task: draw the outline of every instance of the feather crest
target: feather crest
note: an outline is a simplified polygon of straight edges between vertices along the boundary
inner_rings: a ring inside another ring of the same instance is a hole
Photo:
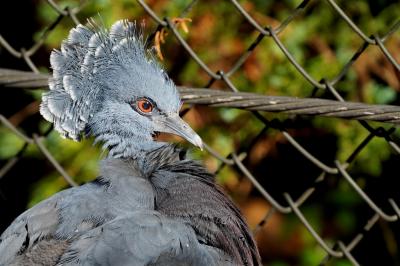
[[[50,59],[53,75],[49,81],[50,91],[44,93],[40,111],[44,118],[50,122],[54,123],[55,129],[68,138],[79,140],[85,129],[91,114],[100,104],[98,97],[101,90],[107,89],[107,81],[103,76],[111,71],[130,71],[137,72],[146,65],[147,70],[160,72],[160,66],[152,59],[153,63],[149,63],[149,57],[155,57],[146,48],[146,42],[143,37],[142,31],[137,28],[136,24],[125,20],[118,21],[112,25],[109,31],[95,23],[93,20],[89,20],[87,26],[79,25],[71,30],[67,39],[63,41],[60,51],[54,50],[51,54]]]

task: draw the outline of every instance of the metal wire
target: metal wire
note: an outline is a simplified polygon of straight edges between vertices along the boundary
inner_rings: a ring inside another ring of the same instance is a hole
[[[348,102],[314,98],[302,98],[282,96],[270,96],[251,93],[232,92],[199,88],[194,88],[178,87],[182,100],[190,104],[202,104],[216,107],[237,108],[254,111],[280,112],[289,114],[332,117],[356,120],[376,121],[390,123],[400,125],[400,106],[376,105],[361,103]],[[8,87],[33,88],[43,88],[47,87],[49,75],[0,68],[0,85]]]
[[[392,52],[385,46],[385,42],[400,29],[400,20],[393,24],[385,34],[366,34],[339,5],[335,0],[318,1],[334,12],[337,17],[346,23],[351,31],[360,38],[362,44],[340,71],[331,79],[323,78],[318,81],[301,65],[279,37],[304,11],[314,1],[304,0],[277,26],[262,25],[247,12],[237,0],[227,0],[238,12],[231,15],[242,16],[259,34],[249,46],[232,65],[229,69],[214,71],[208,66],[184,38],[170,17],[161,17],[143,0],[137,0],[138,4],[158,26],[157,29],[165,28],[170,31],[188,54],[209,77],[208,83],[202,88],[179,88],[183,100],[193,105],[200,104],[224,108],[240,108],[249,111],[266,126],[260,131],[261,136],[269,129],[278,130],[287,141],[303,156],[321,171],[312,184],[294,201],[292,194],[285,192],[282,196],[285,202],[279,202],[246,166],[245,160],[249,147],[241,147],[237,150],[232,150],[229,155],[221,155],[206,143],[205,148],[221,163],[219,169],[225,166],[232,167],[249,180],[264,199],[272,206],[253,231],[257,234],[275,213],[288,214],[293,213],[310,233],[315,240],[326,252],[326,257],[321,261],[321,265],[335,258],[346,258],[354,265],[360,264],[351,252],[355,249],[379,219],[388,222],[397,222],[400,217],[400,209],[393,198],[387,198],[391,211],[383,210],[363,189],[354,179],[348,169],[357,156],[376,138],[383,138],[395,154],[400,155],[400,146],[392,135],[396,128],[386,129],[382,127],[375,128],[366,121],[375,121],[400,125],[400,107],[394,106],[346,102],[335,86],[347,74],[354,64],[369,46],[376,46],[399,74],[400,66]],[[317,185],[325,182],[325,175],[335,175],[342,178],[366,204],[374,215],[366,222],[362,232],[357,233],[347,245],[338,238],[335,245],[328,244],[321,233],[316,231],[301,209],[318,189]],[[330,93],[337,101],[317,98],[297,98],[289,96],[271,96],[242,92],[230,79],[232,75],[238,72],[254,51],[266,38],[271,39],[282,53],[298,72],[314,89],[313,97],[317,90],[323,90]],[[292,115],[323,116],[357,120],[368,134],[356,148],[345,162],[323,162],[300,144],[290,132],[286,130],[284,124],[266,119],[261,112],[281,112]],[[83,1],[76,7],[60,7],[55,1],[47,0],[47,2],[58,16],[45,30],[37,42],[27,49],[16,49],[0,34],[0,46],[17,60],[25,62],[32,72],[7,69],[0,69],[0,85],[9,87],[34,89],[47,87],[48,75],[40,73],[32,58],[46,41],[50,33],[65,19],[70,19],[74,24],[79,24],[78,15],[85,5]],[[49,151],[42,140],[48,135],[36,133],[28,135],[20,128],[16,127],[6,116],[0,114],[0,123],[25,142],[20,151],[0,168],[0,179],[4,177],[17,163],[29,145],[36,145],[50,163],[71,186],[77,185]],[[229,91],[207,89],[217,80],[223,82]],[[194,0],[182,11],[183,15],[198,5],[201,0]]]

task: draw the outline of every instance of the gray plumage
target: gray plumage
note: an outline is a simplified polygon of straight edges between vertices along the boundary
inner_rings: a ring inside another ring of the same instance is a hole
[[[101,162],[100,176],[95,181],[62,191],[21,214],[0,237],[0,265],[260,265],[260,259],[256,246],[247,226],[238,210],[215,183],[213,177],[201,166],[185,157],[184,151],[172,145],[153,140],[159,131],[176,134],[201,147],[201,139],[178,115],[181,103],[175,86],[158,64],[152,54],[146,51],[144,41],[133,23],[120,21],[112,26],[109,32],[92,24],[88,26],[80,25],[73,29],[59,51],[51,52],[53,75],[49,82],[50,91],[43,95],[41,113],[63,136],[77,140],[86,136],[93,136],[109,153],[109,157]]]

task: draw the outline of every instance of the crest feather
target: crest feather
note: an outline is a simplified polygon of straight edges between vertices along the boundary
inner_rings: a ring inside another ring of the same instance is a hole
[[[91,20],[87,26],[79,25],[71,30],[67,39],[62,42],[60,51],[55,50],[51,53],[50,60],[53,74],[49,81],[50,91],[43,94],[40,112],[46,120],[53,123],[56,130],[66,137],[79,140],[83,133],[90,117],[90,114],[100,107],[101,103],[98,96],[100,91],[108,89],[107,84],[108,80],[104,76],[112,71],[132,71],[137,72],[145,63],[150,71],[161,71],[157,63],[150,63],[148,57],[153,57],[146,49],[141,30],[137,29],[136,24],[125,20],[117,21],[108,31]]]

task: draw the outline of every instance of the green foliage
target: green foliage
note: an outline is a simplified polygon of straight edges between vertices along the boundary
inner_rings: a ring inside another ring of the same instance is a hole
[[[24,141],[18,136],[12,133],[4,127],[0,127],[0,159],[6,159],[16,155],[21,148],[23,147],[24,143]]]
[[[325,251],[318,245],[312,246],[310,244],[310,247],[306,248],[303,253],[301,257],[301,265],[305,265],[303,266],[310,265],[318,265],[326,255]]]

